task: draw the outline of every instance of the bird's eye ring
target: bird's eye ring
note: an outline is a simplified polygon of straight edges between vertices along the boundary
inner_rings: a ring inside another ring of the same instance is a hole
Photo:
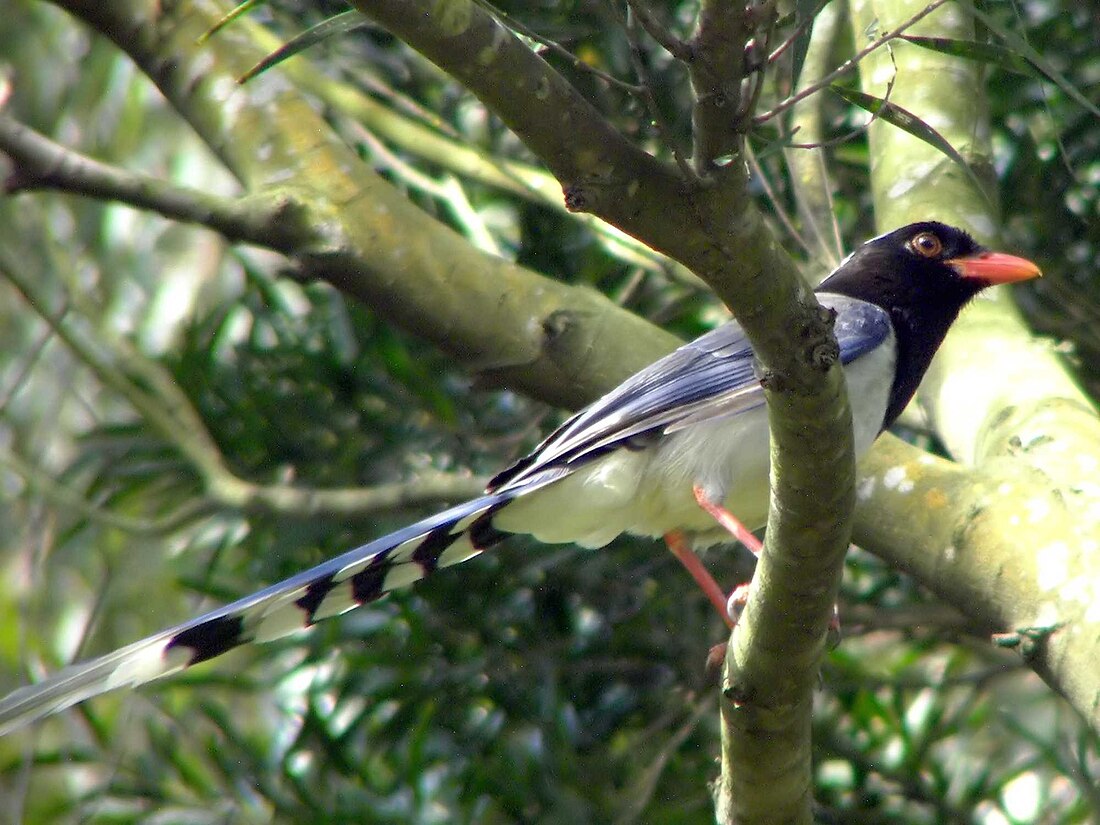
[[[937,235],[931,232],[925,231],[914,236],[907,244],[912,251],[921,256],[927,258],[934,258],[940,255],[943,251],[943,244]]]

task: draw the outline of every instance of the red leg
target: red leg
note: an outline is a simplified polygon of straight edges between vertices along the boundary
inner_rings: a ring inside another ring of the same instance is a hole
[[[687,547],[681,534],[680,539],[696,566],[701,570],[710,586],[704,584],[692,567],[673,547],[668,535],[665,540],[673,551],[701,585],[711,600],[718,608],[720,613],[731,628],[735,625],[748,599],[749,583],[737,586],[727,599],[720,603],[713,594],[711,587],[721,596],[721,590],[693,552]],[[735,516],[721,505],[712,501],[700,485],[693,485],[693,493],[697,503],[737,540],[750,550],[758,559],[764,547],[749,529]],[[829,626],[829,636],[835,639],[834,648],[840,641],[840,624],[838,608],[835,604]],[[715,652],[725,646],[718,646],[712,650],[712,658],[718,663],[722,657]]]
[[[723,507],[711,501],[699,485],[694,485],[693,490],[697,503],[758,558],[762,550],[762,544],[735,516]],[[748,583],[739,586],[730,594],[727,604],[727,611],[733,622],[736,622],[747,601],[748,593]],[[840,623],[838,606],[835,604],[829,626],[829,633],[836,641],[830,647],[836,647],[840,638]]]
[[[684,534],[678,531],[673,531],[666,534],[664,538],[669,549],[693,577],[723,618],[727,625],[732,628],[734,623],[728,611],[726,596],[689,545]]]
[[[758,558],[762,550],[762,543],[736,517],[722,506],[710,500],[700,485],[693,485],[693,492],[698,505],[709,514],[736,539],[748,548]]]
[[[718,611],[728,626],[732,628],[747,599],[748,584],[740,585],[727,597],[688,544],[684,535],[678,531],[673,531],[665,535],[665,541],[671,551],[692,576]],[[698,504],[758,558],[762,549],[761,543],[732,513],[709,499],[700,485],[693,485],[693,493]]]

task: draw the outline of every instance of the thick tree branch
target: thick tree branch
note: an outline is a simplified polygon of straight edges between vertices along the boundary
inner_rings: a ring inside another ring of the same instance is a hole
[[[1100,517],[1094,471],[1100,464],[1100,421],[1051,350],[1034,342],[1005,294],[967,308],[939,352],[919,396],[955,458],[978,469],[945,466],[885,438],[864,464],[860,496],[873,506],[861,509],[855,537],[862,544],[912,572],[923,583],[975,617],[1004,630],[1040,625],[1060,628],[1029,649],[1029,661],[1095,728],[1100,730],[1100,640],[1095,550],[1100,544]],[[870,131],[876,213],[881,227],[932,216],[965,227],[988,240],[997,224],[988,201],[955,166],[934,149],[885,123],[875,122]],[[932,123],[981,173],[992,168],[976,66],[900,42],[894,49],[899,72],[894,100]],[[860,32],[877,19],[883,27],[912,14],[916,2],[853,3],[853,31]],[[972,40],[973,24],[957,7],[931,17],[919,33]],[[884,58],[874,56],[864,65],[863,85],[877,95],[888,68]]]
[[[235,80],[264,56],[244,27],[229,26],[200,47],[195,41],[224,11],[210,0],[159,3],[64,0],[58,3],[115,41],[136,62],[253,196],[292,200],[301,209],[293,214],[299,228],[306,227],[310,242],[282,249],[309,275],[327,280],[342,291],[384,311],[388,319],[479,369],[484,384],[502,384],[562,406],[578,406],[668,350],[674,339],[590,290],[564,285],[478,250],[408,201],[401,192],[367,168],[277,70],[265,73],[242,88]]]
[[[1043,631],[1033,643],[1021,643],[1018,649],[1025,662],[1066,698],[1095,730],[1100,728],[1100,709],[1096,660],[1099,655],[1096,606],[1100,601],[1094,560],[1100,534],[1095,519],[1081,520],[1082,504],[1095,510],[1096,492],[1059,486],[1051,477],[1013,456],[986,463],[978,471],[935,458],[894,438],[883,437],[861,469],[855,536],[861,545],[901,569],[984,626],[1010,631],[1036,627]],[[1098,454],[1095,443],[1086,456]]]

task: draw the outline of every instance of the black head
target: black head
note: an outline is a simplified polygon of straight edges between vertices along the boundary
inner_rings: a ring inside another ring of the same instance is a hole
[[[894,327],[898,351],[897,373],[883,428],[890,425],[911,398],[949,328],[964,305],[980,291],[992,285],[1029,279],[1041,275],[1037,266],[1022,258],[988,251],[961,229],[930,221],[911,224],[867,241],[856,250],[818,287],[818,291],[841,294],[878,305],[889,313]]]
[[[867,241],[848,257],[819,287],[820,291],[843,294],[877,304],[888,311],[904,307],[920,314],[950,312],[949,325],[963,305],[984,288],[996,284],[1029,279],[1041,274],[1035,265],[1023,259],[986,250],[964,231],[938,222],[929,221],[911,224]]]

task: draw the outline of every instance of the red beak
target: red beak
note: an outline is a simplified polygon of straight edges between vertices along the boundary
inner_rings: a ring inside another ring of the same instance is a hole
[[[979,279],[991,284],[1000,284],[1022,281],[1041,276],[1041,271],[1036,264],[1026,259],[1008,254],[982,251],[976,255],[956,258],[945,261],[963,277]]]

